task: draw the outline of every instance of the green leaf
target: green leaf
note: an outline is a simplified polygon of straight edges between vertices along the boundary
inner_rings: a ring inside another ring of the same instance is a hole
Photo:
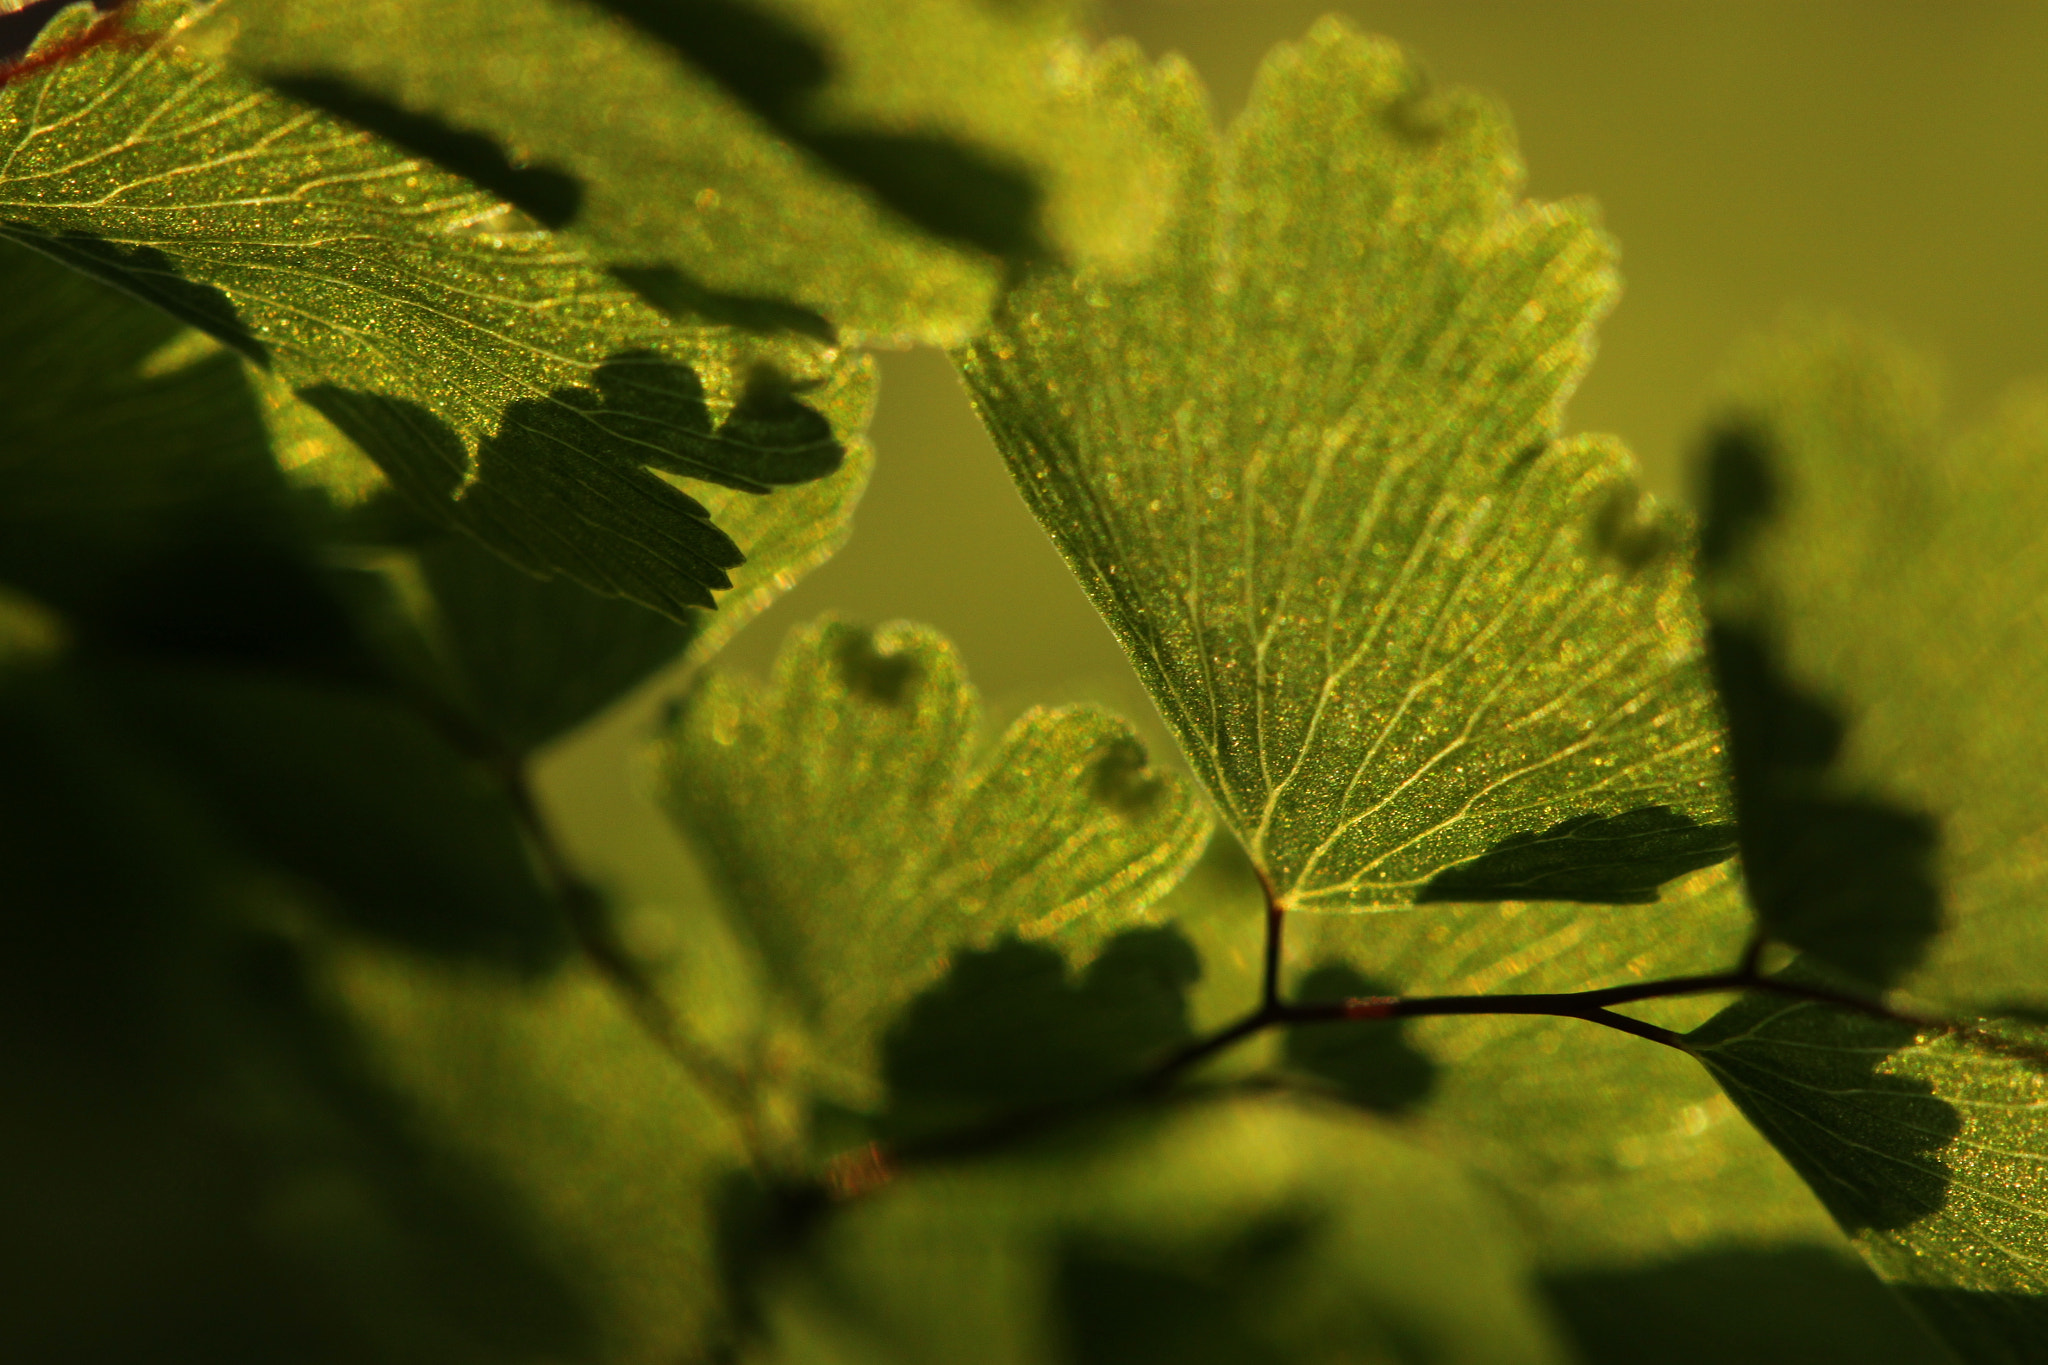
[[[1405,1131],[1466,1170],[1508,1208],[1554,1306],[1592,1365],[1634,1365],[1652,1340],[1659,1360],[1710,1365],[1735,1358],[1772,1365],[1934,1365],[1946,1357],[1864,1264],[1809,1190],[1700,1067],[1679,1052],[1577,1020],[1521,1016],[1466,1016],[1302,1027],[1223,1063],[1269,1081],[1285,1076],[1369,1111],[1398,1114]],[[1290,924],[1286,997],[1567,991],[1728,968],[1741,952],[1750,924],[1738,880],[1727,866],[1696,874],[1670,890],[1656,916],[1556,903],[1434,907],[1427,914],[1295,917]],[[1206,1028],[1237,1015],[1257,993],[1263,898],[1249,869],[1212,857],[1160,909],[1200,950],[1206,977],[1195,1005]],[[1696,998],[1634,1007],[1630,1011],[1680,1030],[1712,1014],[1720,1001]]]
[[[421,507],[538,574],[559,574],[672,614],[710,603],[741,553],[670,475],[758,493],[827,474],[841,463],[841,441],[814,405],[865,383],[865,371],[810,343],[672,322],[633,298],[576,249],[505,214],[502,203],[386,142],[278,96],[209,61],[190,41],[200,10],[169,0],[150,0],[124,9],[119,21],[152,41],[103,44],[0,88],[0,234],[116,284],[214,336],[270,371],[338,425]],[[41,40],[46,47],[74,36],[60,19]]]
[[[533,970],[558,959],[568,948],[561,909],[539,883],[508,800],[484,767],[463,757],[422,717],[389,696],[218,670],[147,668],[129,662],[94,688],[145,746],[163,755],[247,851],[296,881],[302,894],[357,929],[442,954],[479,957]]]
[[[1504,1365],[1564,1360],[1528,1290],[1504,1218],[1450,1166],[1367,1119],[1292,1100],[1235,1100],[1151,1116],[970,1165],[916,1172],[837,1212],[764,1293],[768,1361],[1076,1362],[1080,1365],[1274,1365],[1294,1361],[1423,1359]]]
[[[701,853],[738,926],[758,945],[772,982],[810,1027],[827,1062],[844,1073],[821,1083],[844,1102],[872,1104],[880,1035],[894,1013],[939,978],[956,955],[1009,942],[1090,945],[1134,924],[1197,855],[1208,830],[1207,815],[1181,781],[1147,767],[1143,749],[1126,723],[1094,709],[1031,710],[980,754],[980,707],[951,648],[929,631],[898,624],[873,633],[827,620],[791,638],[766,689],[721,677],[706,678],[682,705],[658,758],[666,807]]]
[[[286,489],[273,464],[257,406],[232,353],[182,346],[177,322],[17,246],[0,242],[0,349],[9,359],[0,387],[8,417],[8,438],[0,454],[0,578],[112,635],[163,634],[180,586],[205,578],[209,558],[277,559],[292,552]],[[203,608],[226,618],[234,605],[217,599]]]
[[[1709,521],[1704,545],[1717,666],[1728,703],[1746,866],[1762,922],[1774,936],[1864,980],[1977,1011],[2048,1003],[2048,926],[2039,911],[2048,871],[2039,807],[2048,743],[2040,696],[2048,655],[2035,621],[2048,579],[2038,513],[2048,495],[2048,401],[2038,389],[2016,393],[1982,428],[1953,439],[1941,435],[1935,387],[1922,365],[1889,344],[1816,322],[1758,344],[1740,369],[1702,474]]]
[[[36,1360],[183,1360],[228,1357],[257,1365],[495,1361],[583,1355],[591,1326],[517,1209],[489,1179],[438,1161],[415,1140],[409,1109],[358,1065],[362,1058],[311,995],[296,933],[323,908],[251,854],[237,827],[103,703],[107,682],[79,666],[13,673],[0,684],[0,866],[7,868],[10,950],[0,962],[0,1026],[10,1038],[4,1159],[36,1174],[9,1201],[10,1234],[36,1250],[0,1283],[11,1351]],[[360,861],[377,846],[335,826],[326,832]],[[93,1312],[113,1286],[125,1311]]]
[[[2048,1030],[2012,1024],[1926,1029],[1849,1014],[1821,1005],[1753,997],[1727,1009],[1690,1036],[1698,1053],[1737,1104],[1811,1184],[1882,1277],[1900,1287],[1940,1334],[1969,1362],[2019,1362],[2035,1358],[2048,1324],[2048,1199],[2048,1147],[2040,1117],[2048,1105]]]
[[[762,498],[726,489],[708,489],[703,499],[715,517],[747,547],[748,561],[732,572],[732,585],[715,611],[692,608],[674,620],[620,599],[601,597],[565,580],[537,580],[464,538],[440,537],[416,547],[412,560],[429,598],[421,625],[437,650],[455,699],[500,742],[516,753],[527,754],[592,718],[658,670],[683,658],[708,659],[740,628],[839,548],[850,531],[850,518],[872,468],[872,450],[862,437],[870,389],[839,393],[826,412],[845,436],[848,458],[833,475]]]
[[[340,938],[320,945],[314,960],[323,999],[360,1053],[362,1069],[404,1104],[417,1142],[449,1166],[496,1191],[534,1242],[547,1248],[545,1263],[592,1326],[589,1358],[610,1361],[696,1360],[726,1330],[718,1224],[720,1190],[745,1164],[735,1127],[622,1002],[615,985],[579,958],[543,978],[518,978],[483,965],[450,963]],[[700,1015],[709,1016],[719,1002],[708,998]]]
[[[1171,186],[1135,131],[1097,112],[1086,97],[1089,77],[1058,4],[987,6],[968,0],[919,0],[880,6],[837,0],[700,0],[687,6],[623,0],[585,6],[541,0],[420,6],[381,0],[344,7],[247,0],[231,9],[236,59],[289,89],[427,155],[573,230],[648,297],[680,314],[765,329],[838,330],[854,336],[957,342],[983,321],[1005,262],[1057,252],[1100,263],[1132,260],[1147,245]]]
[[[1653,900],[1655,884],[1732,851],[1712,694],[1698,663],[1683,524],[1637,492],[1631,458],[1611,439],[1561,435],[1561,406],[1588,361],[1592,328],[1616,292],[1610,249],[1584,205],[1526,204],[1504,116],[1474,96],[1429,94],[1399,51],[1329,20],[1264,67],[1245,115],[1219,145],[1201,94],[1184,68],[1120,68],[1113,97],[1175,149],[1186,188],[1163,245],[1140,278],[1040,273],[1007,298],[994,330],[960,356],[981,411],[1032,506],[1111,625],[1224,816],[1287,905],[1335,909],[1517,894],[1601,901]],[[1597,816],[1601,838],[1567,837]]]

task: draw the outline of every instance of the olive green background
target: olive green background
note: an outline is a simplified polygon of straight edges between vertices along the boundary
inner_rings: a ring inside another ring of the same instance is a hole
[[[1131,36],[1154,56],[1177,50],[1195,63],[1226,117],[1242,103],[1261,54],[1333,10],[1416,51],[1441,82],[1488,90],[1512,110],[1535,197],[1592,196],[1621,245],[1625,295],[1602,331],[1600,356],[1567,417],[1572,428],[1616,432],[1640,454],[1652,489],[1682,499],[1688,450],[1721,362],[1737,339],[1795,307],[1821,307],[1882,324],[1944,363],[1955,415],[1967,419],[2013,381],[2048,376],[2048,0],[1356,0],[1108,0],[1097,8],[1099,32]],[[718,665],[762,671],[789,628],[827,610],[864,621],[915,618],[950,634],[999,716],[1036,701],[1102,700],[1161,733],[1120,653],[1016,495],[940,354],[885,355],[875,477],[847,548],[740,635]],[[637,894],[664,895],[678,873],[664,836],[623,771],[672,677],[556,753],[545,777],[567,835],[600,875]]]

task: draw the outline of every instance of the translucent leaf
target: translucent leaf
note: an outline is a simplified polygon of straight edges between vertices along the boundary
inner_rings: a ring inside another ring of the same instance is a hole
[[[1658,1360],[1711,1365],[1734,1358],[1766,1365],[1938,1365],[1943,1351],[1866,1267],[1809,1190],[1696,1063],[1675,1051],[1577,1020],[1521,1016],[1470,1016],[1297,1027],[1237,1061],[1253,1076],[1283,1074],[1355,1106],[1399,1117],[1405,1131],[1464,1168],[1511,1212],[1552,1306],[1591,1365],[1634,1365],[1653,1339]],[[1311,916],[1291,921],[1287,998],[1566,991],[1728,968],[1742,950],[1750,919],[1732,868],[1722,866],[1667,889],[1667,906],[1654,916],[1555,903],[1443,907],[1426,916]],[[1233,1016],[1257,993],[1260,891],[1251,875],[1212,858],[1160,907],[1198,945],[1206,973],[1199,1008],[1206,1026]],[[1667,1027],[1685,1028],[1715,1012],[1725,996],[1630,1007]]]
[[[866,425],[868,388],[839,392],[824,410],[844,436],[848,458],[831,476],[763,498],[727,489],[706,489],[702,501],[747,550],[748,561],[736,569],[716,611],[688,608],[677,618],[659,615],[628,601],[599,596],[564,579],[538,580],[462,537],[439,537],[420,544],[405,562],[417,571],[428,598],[416,624],[439,659],[454,700],[514,753],[530,752],[593,717],[664,667],[685,656],[706,659],[757,614],[838,549],[850,531],[850,518],[872,468],[872,450],[859,434]],[[327,437],[346,443],[328,426]]]
[[[216,65],[186,41],[198,11],[170,0],[146,0],[105,21],[152,39],[90,45],[0,88],[0,233],[150,300],[265,366],[361,445],[407,497],[537,574],[559,573],[672,614],[710,604],[741,552],[669,474],[755,493],[827,474],[841,463],[842,444],[807,395],[865,383],[863,372],[812,344],[667,321],[564,242],[520,224],[498,201],[369,134],[314,112]],[[82,12],[42,36],[43,47],[74,41]]]
[[[1366,1119],[1284,1099],[1207,1104],[966,1166],[915,1172],[841,1210],[766,1293],[767,1361],[1070,1362],[1126,1365],[1420,1359],[1490,1365],[1564,1360],[1528,1291],[1501,1216],[1450,1167]]]
[[[1560,434],[1561,405],[1587,363],[1593,325],[1616,291],[1610,249],[1583,205],[1526,204],[1504,117],[1473,96],[1429,94],[1398,50],[1329,21],[1267,62],[1245,114],[1220,145],[1187,70],[1122,67],[1113,97],[1156,130],[1183,163],[1183,206],[1142,278],[1040,273],[1006,298],[995,329],[960,356],[980,408],[1031,504],[1120,638],[1201,778],[1285,904],[1342,908],[1517,894],[1617,902],[1654,900],[1657,883],[1730,854],[1713,697],[1697,660],[1684,527],[1637,492],[1631,459],[1613,440]]]
[[[1904,1293],[1966,1361],[2016,1362],[2035,1358],[2048,1327],[2048,1146],[2042,1121],[2048,1102],[2048,1032],[2007,1023],[1925,1031],[1810,1004],[1753,998],[1729,1008],[1691,1035],[1700,1055],[1737,1104],[1811,1184],[1879,1273]]]
[[[663,800],[700,852],[740,927],[758,944],[773,982],[807,1021],[831,1062],[858,1078],[877,1066],[881,1033],[891,1016],[967,950],[1100,940],[1135,923],[1198,854],[1209,824],[1194,794],[1172,776],[1148,769],[1142,747],[1125,723],[1094,709],[1031,710],[980,754],[980,708],[950,647],[927,630],[898,625],[874,633],[828,621],[791,638],[766,689],[718,676],[703,681],[681,708],[659,755]],[[844,1098],[872,1103],[872,1084],[854,1080]]]
[[[960,340],[986,317],[1004,262],[1057,252],[1096,262],[1124,262],[1144,249],[1172,187],[1133,131],[1093,110],[1085,97],[1086,76],[1058,4],[988,6],[969,0],[901,0],[883,7],[846,0],[702,0],[686,5],[617,0],[586,6],[535,0],[409,5],[390,0],[340,7],[245,0],[234,7],[235,57],[296,93],[403,142],[577,233],[648,297],[680,314],[762,328],[947,342]]]
[[[2048,926],[2039,909],[2048,885],[2048,842],[2040,816],[2041,773],[2048,768],[2048,732],[2038,694],[2048,663],[2040,612],[2048,593],[2048,539],[2040,531],[2048,497],[2048,396],[2020,391],[1982,428],[1952,440],[1940,434],[1935,387],[1921,365],[1889,345],[1835,326],[1808,324],[1755,347],[1739,373],[1704,467],[1706,578],[1716,660],[1729,708],[1746,865],[1760,917],[1774,936],[1866,981],[1977,1009],[2048,1002]]]

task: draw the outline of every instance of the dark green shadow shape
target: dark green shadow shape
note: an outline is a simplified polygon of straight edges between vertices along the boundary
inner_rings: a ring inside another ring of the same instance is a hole
[[[0,222],[0,234],[152,305],[234,349],[251,362],[268,369],[270,352],[243,324],[227,294],[215,287],[184,279],[173,259],[157,247],[118,243],[87,232],[73,230],[52,234],[26,222]]]
[[[1444,870],[1432,878],[1417,897],[1422,902],[1477,902],[1503,900],[1548,900],[1603,904],[1645,904],[1655,902],[1662,884],[1733,857],[1738,847],[1733,825],[1703,825],[1666,805],[1654,805],[1614,815],[1584,814],[1559,822],[1544,830],[1510,836],[1477,857]]]
[[[1905,1287],[1900,1292],[1905,1301],[1957,1349],[1960,1358],[1974,1365],[2037,1365],[2048,1358],[2048,1297],[2011,1293]]]
[[[1767,627],[1715,619],[1707,632],[1709,660],[1729,721],[1731,760],[1745,879],[1758,917],[1772,937],[1878,987],[1893,983],[1920,960],[1943,919],[1942,895],[1934,866],[1941,832],[1934,816],[1840,789],[1836,772],[1851,720],[1830,703],[1801,691],[1786,674]],[[1706,465],[1707,516],[1702,541],[1702,576],[1710,579],[1771,516],[1777,500],[1769,438],[1749,427],[1724,430],[1711,444]]]
[[[1106,1095],[1191,1036],[1185,995],[1202,970],[1194,949],[1176,929],[1147,927],[1117,934],[1078,977],[1054,948],[1011,939],[986,950],[962,952],[944,978],[911,1001],[885,1035],[882,1052],[889,1101],[874,1126],[887,1139],[935,1137],[998,1116]]]
[[[697,318],[759,334],[796,333],[829,345],[837,345],[837,330],[821,315],[796,303],[769,297],[715,290],[669,264],[636,265],[619,263],[606,267],[611,275],[646,302],[670,316]]]
[[[531,1224],[531,1211],[480,1171],[415,1140],[411,1108],[380,1088],[348,1029],[316,997],[299,947],[241,923],[257,881],[240,840],[130,736],[106,724],[71,678],[53,674],[0,680],[0,864],[7,868],[9,952],[0,956],[0,1033],[9,1038],[9,1117],[0,1127],[0,1158],[33,1174],[11,1192],[0,1296],[11,1359],[78,1365],[117,1360],[322,1365],[367,1361],[587,1359],[595,1326]]]
[[[369,131],[415,155],[434,162],[503,199],[548,228],[559,229],[573,223],[581,208],[584,192],[581,181],[561,169],[544,164],[516,165],[498,141],[479,131],[457,127],[433,115],[406,108],[333,72],[311,71],[266,73],[266,82],[288,96]]]
[[[407,400],[320,384],[299,390],[299,395],[366,451],[424,513],[481,538],[506,533],[536,550],[524,566],[537,575],[556,567],[585,582],[611,582],[621,573],[645,575],[644,586],[623,590],[665,610],[715,605],[711,593],[732,586],[727,571],[745,561],[738,547],[696,499],[651,472],[654,468],[754,493],[822,477],[838,467],[845,453],[823,417],[800,400],[788,384],[764,370],[723,421],[713,426],[697,376],[686,367],[646,353],[625,353],[601,365],[590,385],[558,389],[545,399],[522,399],[507,407],[497,431],[479,443],[474,478],[465,483],[470,461],[462,439],[432,411]],[[595,554],[567,532],[570,527],[594,529],[605,543]]]
[[[830,57],[822,44],[770,9],[740,0],[696,0],[686,5],[660,0],[595,0],[598,4],[666,45],[775,130],[835,174],[866,189],[885,206],[932,235],[1017,261],[1043,259],[1050,254],[1041,229],[1041,189],[1025,170],[948,136],[841,124],[818,117],[814,110],[833,73]]]
[[[463,535],[441,534],[420,545],[416,558],[434,600],[436,632],[445,662],[454,669],[460,700],[480,725],[513,753],[527,754],[591,719],[679,655],[699,633],[700,613],[681,623],[630,601],[598,594],[564,578],[542,579],[522,570]]]
[[[1436,1063],[1414,1047],[1407,1037],[1408,1021],[1338,1021],[1292,1026],[1283,1035],[1283,1057],[1287,1066],[1329,1084],[1344,1101],[1375,1113],[1394,1114],[1413,1108],[1427,1098],[1436,1083]],[[1384,982],[1375,981],[1342,963],[1325,963],[1308,972],[1297,985],[1293,998],[1303,1004],[1340,1002],[1347,999],[1398,994]]]
[[[1587,1365],[1889,1365],[1953,1365],[1952,1359],[1894,1293],[1862,1266],[1816,1246],[1769,1249],[1732,1248],[1708,1251],[1638,1268],[1547,1275],[1541,1286]]]
[[[1053,1284],[1056,1318],[1072,1365],[1287,1365],[1302,1358],[1290,1344],[1275,1339],[1267,1296],[1304,1272],[1317,1225],[1313,1216],[1281,1213],[1257,1221],[1220,1246],[1156,1248],[1074,1236],[1060,1249]]]
[[[1941,1209],[1946,1201],[1952,1172],[1937,1155],[1963,1128],[1960,1114],[1925,1082],[1879,1070],[1890,1054],[1915,1042],[1915,1027],[1820,1005],[1755,994],[1736,1001],[1688,1035],[1686,1041],[1739,1108],[1800,1174],[1846,1231],[1904,1229]]]

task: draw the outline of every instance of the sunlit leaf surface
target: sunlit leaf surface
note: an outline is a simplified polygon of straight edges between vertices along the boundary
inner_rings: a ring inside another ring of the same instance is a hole
[[[2048,1073],[2048,1033],[2008,1022],[1933,1030],[1873,1020],[1805,1003],[1752,999],[1725,1011],[1692,1035],[1703,1059],[1745,1113],[1799,1169],[1882,1276],[1900,1287],[1942,1335],[1969,1361],[2020,1362],[2037,1357],[2048,1320]]]
[[[1058,254],[1112,264],[1134,258],[1147,244],[1173,187],[1141,141],[1088,103],[1086,66],[1058,4],[985,5],[972,0],[703,0],[685,5],[616,0],[582,6],[555,0],[333,6],[242,0],[232,8],[236,59],[329,108],[384,129],[518,201],[524,196],[579,235],[651,298],[677,312],[774,330],[834,327],[854,336],[957,342],[984,318],[1007,260]]]
[[[889,1013],[929,986],[962,950],[1100,937],[1132,925],[1198,854],[1209,824],[1193,793],[1174,777],[1148,768],[1142,747],[1124,722],[1093,709],[1032,710],[981,753],[980,708],[951,649],[930,632],[898,625],[875,633],[827,621],[787,644],[767,690],[713,676],[683,705],[660,755],[665,804],[702,851],[739,924],[759,945],[775,983],[808,1019],[836,1062],[865,1071]]]
[[[1657,884],[1729,854],[1718,727],[1697,650],[1683,526],[1636,491],[1631,460],[1611,439],[1563,435],[1561,406],[1589,359],[1592,326],[1616,291],[1610,249],[1584,206],[1527,204],[1503,115],[1472,96],[1430,94],[1399,51],[1330,21],[1265,65],[1246,113],[1219,145],[1201,94],[1185,68],[1123,65],[1114,96],[1175,151],[1185,179],[1180,211],[1142,278],[1040,273],[1006,299],[995,330],[961,355],[971,389],[1029,501],[1120,638],[1205,784],[1284,902],[1313,909],[1528,896],[1623,902],[1654,899]]]
[[[1709,589],[1717,664],[1728,699],[1746,861],[1761,917],[1775,935],[1875,984],[1899,984],[1921,997],[1983,1010],[2048,1001],[2048,826],[2040,814],[2048,741],[2039,688],[2048,676],[2048,544],[2041,513],[2048,500],[2048,402],[2039,390],[2018,391],[1981,427],[1953,439],[1942,434],[1934,385],[1921,364],[1876,339],[1816,323],[1757,346],[1739,372],[1704,469]]]
[[[0,87],[0,233],[154,302],[267,367],[350,435],[412,500],[535,572],[559,574],[672,614],[709,604],[742,553],[668,474],[756,493],[827,474],[842,462],[842,441],[806,396],[865,381],[815,344],[667,321],[571,247],[510,217],[499,201],[379,139],[224,70],[185,42],[199,9],[155,0],[103,21],[119,36]],[[42,44],[73,42],[92,15],[81,9],[53,23]]]

